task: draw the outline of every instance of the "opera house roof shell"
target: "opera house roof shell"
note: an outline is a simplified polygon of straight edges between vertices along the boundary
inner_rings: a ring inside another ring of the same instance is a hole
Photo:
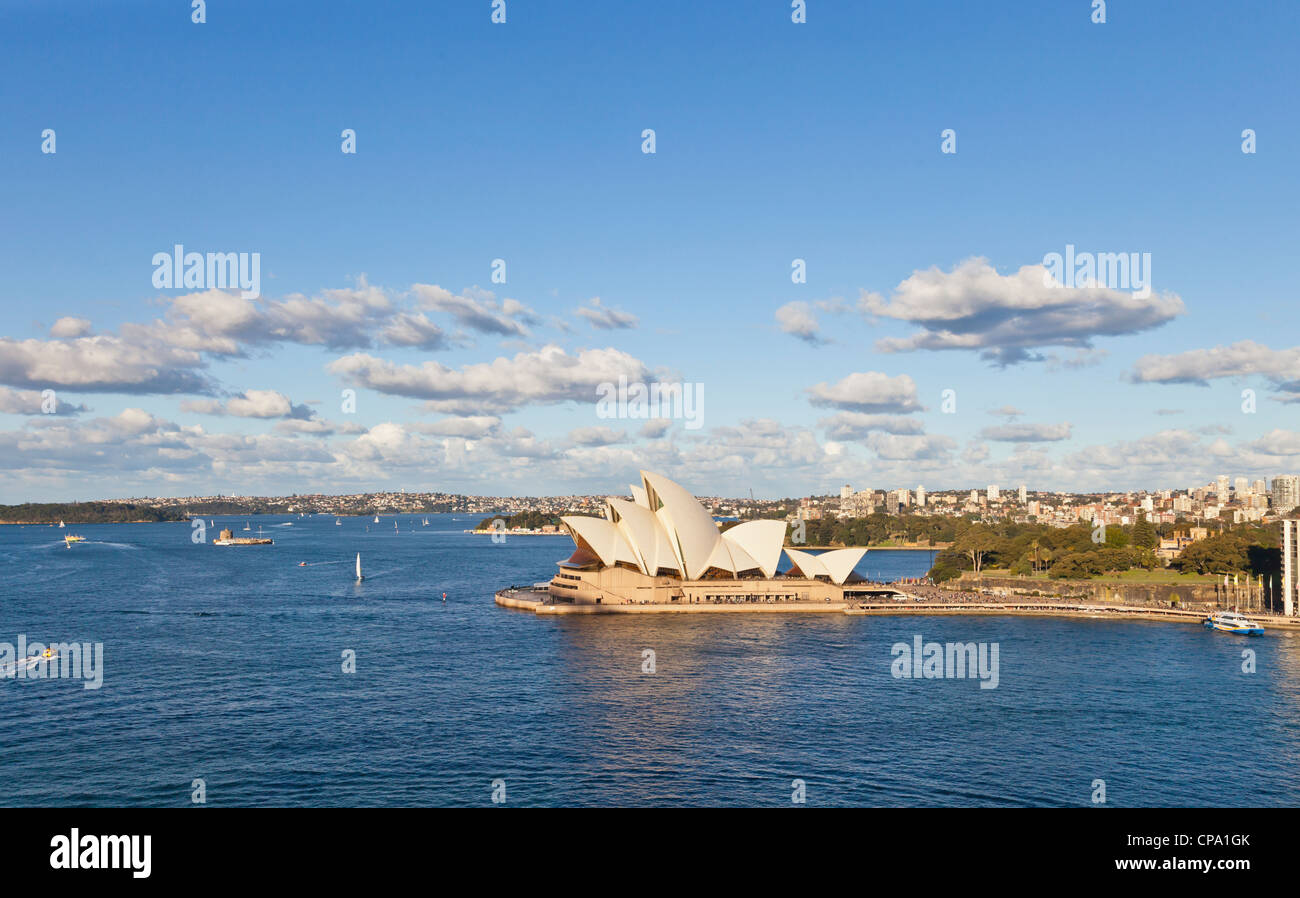
[[[578,547],[571,562],[596,563],[606,567],[627,566],[650,576],[665,575],[696,581],[712,569],[734,575],[775,577],[786,535],[786,524],[779,520],[746,521],[721,533],[712,516],[689,491],[662,475],[641,471],[642,485],[631,485],[632,499],[611,498],[606,501],[606,517],[565,516],[561,519]],[[865,553],[865,549],[838,549],[818,555],[784,548],[793,565],[792,572],[810,579],[824,577],[842,586]]]

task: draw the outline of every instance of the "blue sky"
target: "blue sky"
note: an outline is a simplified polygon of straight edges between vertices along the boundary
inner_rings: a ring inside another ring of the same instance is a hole
[[[507,23],[491,23],[491,4],[209,3],[204,25],[181,2],[0,2],[0,151],[5,214],[0,219],[0,443],[0,501],[223,492],[344,491],[393,487],[515,494],[618,491],[642,466],[664,471],[700,493],[798,495],[854,486],[948,488],[1020,483],[1043,489],[1182,488],[1223,473],[1254,478],[1300,470],[1300,364],[1291,260],[1297,240],[1297,7],[1279,3],[1108,3],[1105,24],[1093,24],[1090,2],[844,4],[810,0],[805,25],[782,2],[614,4],[507,2]],[[704,426],[642,433],[642,421],[598,419],[587,352],[610,372],[705,385]],[[262,297],[247,307],[204,291],[154,289],[152,257],[179,243],[196,252],[260,252]],[[1070,245],[1087,252],[1150,253],[1153,295],[1143,302],[1109,286],[1044,293],[1017,272]],[[420,348],[383,337],[406,314],[439,335]],[[577,309],[633,315],[635,327],[598,328]],[[40,415],[39,392],[55,388],[64,415]],[[357,389],[356,414],[340,411],[341,389]],[[807,284],[790,282],[794,258],[807,260]],[[357,153],[340,152],[342,129],[356,130]],[[495,258],[506,260],[507,283],[490,283]],[[1242,413],[1242,389],[1257,391],[1256,412]],[[40,152],[45,128],[55,129],[57,153]],[[942,413],[942,390],[956,390],[956,413]],[[641,152],[644,128],[656,130],[656,153]],[[957,152],[941,153],[941,131],[951,128]],[[1246,128],[1257,133],[1257,153],[1241,152]]]

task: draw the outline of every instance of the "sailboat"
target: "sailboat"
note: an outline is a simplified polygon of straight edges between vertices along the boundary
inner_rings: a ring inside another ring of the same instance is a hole
[[[424,518],[421,525],[426,527],[429,526],[429,522],[428,517]]]
[[[373,523],[379,523],[379,518],[377,514],[374,518]]]
[[[360,553],[357,553],[356,558],[356,581],[360,582],[364,579],[362,573],[360,557]]]
[[[400,531],[400,529],[397,521],[394,521],[394,527],[395,533]]]
[[[336,526],[341,526],[341,521],[336,516],[335,525]]]
[[[61,529],[65,528],[66,525],[65,525],[64,521],[60,520],[58,527]]]
[[[247,521],[243,530],[245,531],[249,531],[252,529]]]

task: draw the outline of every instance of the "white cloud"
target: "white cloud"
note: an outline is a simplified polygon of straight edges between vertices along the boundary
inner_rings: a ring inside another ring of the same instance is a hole
[[[649,373],[644,363],[614,348],[581,350],[572,356],[559,346],[549,345],[539,350],[519,353],[512,358],[501,357],[491,362],[471,364],[455,370],[429,360],[419,365],[399,364],[364,354],[345,356],[328,365],[328,370],[348,382],[388,394],[430,400],[431,410],[470,414],[495,414],[537,403],[596,402],[598,384],[617,381],[621,374],[631,381],[647,379]],[[453,403],[454,411],[439,403]]]
[[[1072,428],[1070,423],[1065,422],[1057,424],[1014,423],[985,428],[980,431],[979,435],[982,439],[999,442],[1049,442],[1066,440],[1071,437]]]
[[[914,381],[907,375],[892,377],[880,372],[854,372],[834,384],[820,383],[808,389],[811,404],[820,407],[834,407],[848,411],[867,412],[893,412],[906,413],[921,410]]]
[[[1183,301],[1175,294],[1155,294],[1141,299],[1127,292],[1100,287],[1070,288],[1049,285],[1050,275],[1042,264],[1022,266],[1014,275],[999,275],[986,259],[977,257],[965,260],[948,273],[936,268],[915,272],[896,287],[890,301],[864,290],[859,305],[869,315],[892,318],[919,326],[920,332],[908,338],[884,338],[875,344],[880,351],[889,352],[960,349],[978,351],[981,356],[1003,365],[1044,358],[1035,348],[1057,345],[1089,349],[1096,337],[1133,334],[1162,325],[1185,311]]]
[[[593,297],[589,302],[588,306],[577,308],[576,314],[585,319],[595,328],[606,330],[637,328],[639,320],[636,316],[602,304],[600,297]]]

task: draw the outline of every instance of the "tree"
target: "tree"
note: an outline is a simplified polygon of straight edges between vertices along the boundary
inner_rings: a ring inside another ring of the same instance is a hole
[[[986,556],[993,552],[997,544],[997,537],[989,528],[983,525],[975,525],[968,528],[955,542],[953,548],[970,559],[974,571],[977,575],[981,573]]]
[[[1132,545],[1142,548],[1151,549],[1156,547],[1158,543],[1158,536],[1154,527],[1147,519],[1145,511],[1141,511],[1135,524],[1131,536]]]

